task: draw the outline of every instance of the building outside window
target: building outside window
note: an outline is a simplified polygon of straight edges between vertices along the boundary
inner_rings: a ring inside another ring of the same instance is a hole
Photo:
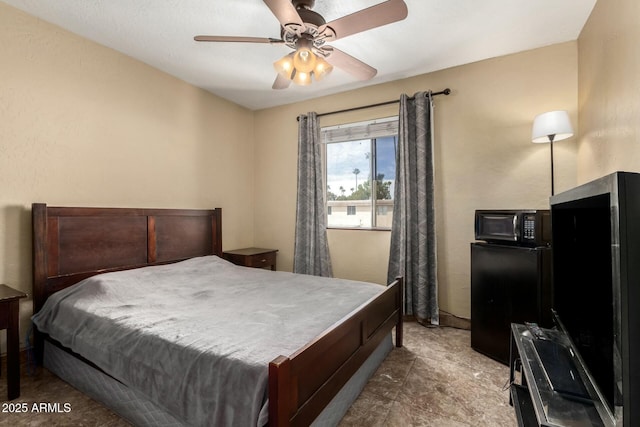
[[[325,174],[327,209],[327,223],[329,228],[391,229],[393,214],[393,196],[395,177],[395,164],[397,140],[397,117],[373,121],[339,126],[323,129]]]

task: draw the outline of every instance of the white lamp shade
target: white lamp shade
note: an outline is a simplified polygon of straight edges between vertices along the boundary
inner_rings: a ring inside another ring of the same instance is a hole
[[[551,111],[537,115],[534,120],[532,132],[532,142],[537,143],[545,143],[550,142],[550,136],[554,135],[554,141],[566,139],[574,135],[567,111]]]

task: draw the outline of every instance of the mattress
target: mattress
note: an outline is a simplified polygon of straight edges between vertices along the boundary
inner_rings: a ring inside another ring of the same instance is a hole
[[[51,296],[43,309],[32,318],[38,329],[91,362],[111,377],[160,408],[181,423],[189,425],[265,425],[268,419],[268,363],[279,355],[290,355],[357,307],[384,290],[383,286],[368,283],[238,267],[215,256],[190,259],[179,263],[104,274],[92,277]]]

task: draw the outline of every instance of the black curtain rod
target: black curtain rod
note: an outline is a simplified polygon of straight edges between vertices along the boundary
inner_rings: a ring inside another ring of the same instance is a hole
[[[373,104],[357,107],[329,112],[317,114],[317,117],[321,117],[323,116],[341,113],[354,111],[381,106],[394,104],[395,103],[399,103],[399,98],[398,100],[394,100]],[[431,92],[431,96],[444,95],[448,95],[451,93],[451,89],[447,88],[443,90],[438,92]],[[425,96],[428,96],[428,91]],[[413,97],[408,98],[413,100]],[[299,121],[299,118],[296,119]]]

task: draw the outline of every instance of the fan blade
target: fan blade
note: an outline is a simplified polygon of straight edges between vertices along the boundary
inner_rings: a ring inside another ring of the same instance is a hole
[[[291,80],[284,77],[281,74],[277,73],[277,76],[273,84],[272,88],[275,89],[279,90],[280,89],[284,89],[288,88],[291,83]]]
[[[325,46],[322,50],[327,53],[331,53],[324,59],[332,65],[342,69],[360,80],[368,80],[374,77],[377,73],[376,69],[336,48],[335,47]]]
[[[406,3],[402,0],[389,0],[379,4],[359,11],[327,23],[325,27],[330,27],[335,33],[335,39],[339,39],[364,31],[395,22],[405,19],[408,14]],[[325,28],[323,26],[319,28],[320,32]]]
[[[244,37],[222,36],[215,36],[199,35],[194,37],[194,41],[205,42],[236,42],[259,43],[264,43],[277,44],[284,43],[284,41],[279,39],[268,38],[252,37]]]
[[[304,23],[300,17],[296,9],[292,4],[291,0],[264,0],[264,2],[275,16],[283,27],[287,26],[289,24],[295,24],[300,27],[304,26]]]

